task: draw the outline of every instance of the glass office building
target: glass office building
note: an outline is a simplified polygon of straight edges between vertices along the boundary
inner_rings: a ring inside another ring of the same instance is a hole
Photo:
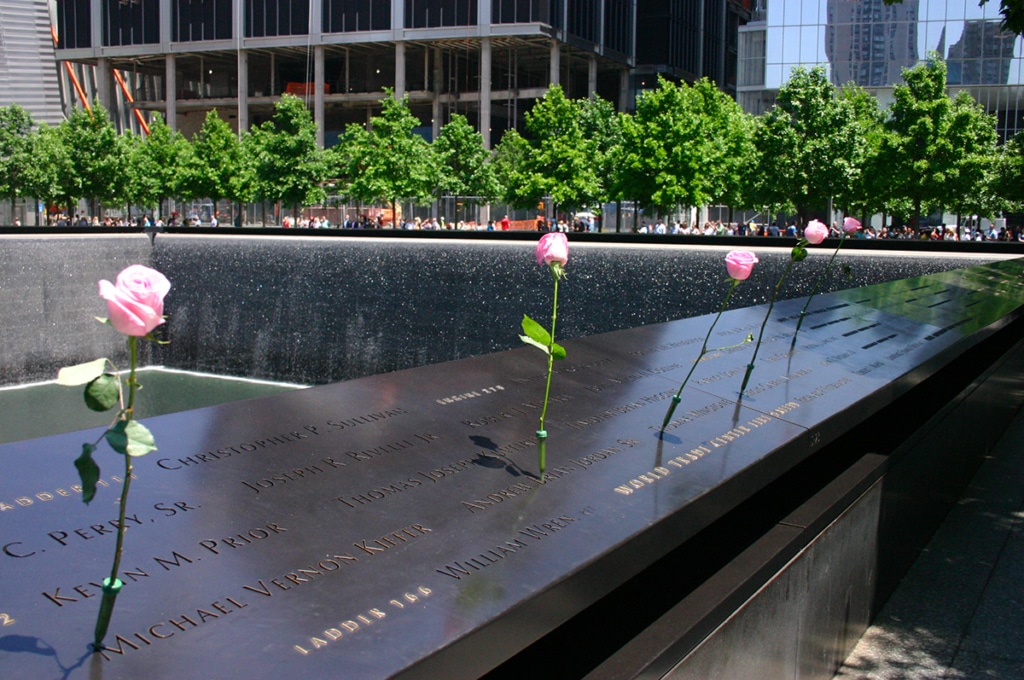
[[[86,97],[98,96],[121,127],[134,126],[133,114],[159,112],[187,136],[199,129],[208,110],[216,108],[233,127],[244,129],[268,119],[281,93],[288,92],[308,98],[328,145],[350,123],[364,123],[376,110],[386,87],[407,95],[428,139],[456,113],[465,115],[493,145],[504,130],[523,127],[524,113],[556,82],[573,98],[597,95],[614,103],[619,110],[632,109],[636,89],[656,87],[658,75],[689,82],[706,75],[731,96],[736,93],[737,27],[749,18],[752,0],[48,0],[55,5],[56,58],[81,73]]]
[[[881,0],[762,0],[754,8],[752,21],[740,29],[737,99],[747,112],[760,113],[773,104],[779,88],[795,66],[825,65],[834,84],[857,83],[879,98],[884,105],[892,101],[893,85],[901,81],[901,72],[938,52],[947,62],[950,95],[965,89],[995,117],[1001,140],[1024,130],[1024,38],[1000,30],[999,2],[991,1],[979,6],[978,0],[908,0],[889,6]]]
[[[161,112],[170,124],[189,136],[201,127],[207,111],[215,108],[232,127],[244,130],[269,118],[283,92],[306,98],[314,113],[322,143],[329,144],[349,123],[365,123],[378,109],[386,87],[409,97],[410,108],[424,126],[419,131],[430,139],[455,114],[465,115],[484,137],[486,144],[496,143],[503,130],[522,127],[524,112],[556,82],[572,97],[602,96],[624,109],[631,97],[629,74],[635,63],[635,0],[56,0],[57,60],[95,69],[96,94],[122,127],[131,123],[130,111]]]

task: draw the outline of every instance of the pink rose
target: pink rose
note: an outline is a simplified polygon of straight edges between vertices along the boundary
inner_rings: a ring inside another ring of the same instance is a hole
[[[810,243],[815,245],[819,244],[828,236],[829,230],[827,226],[818,220],[811,220],[806,227],[804,231],[804,238]]]
[[[854,218],[850,217],[845,217],[843,225],[843,231],[847,234],[851,234],[855,232],[860,229],[862,225],[859,221]]]
[[[564,267],[567,263],[568,257],[568,245],[566,235],[560,232],[551,232],[544,235],[539,242],[536,251],[536,257],[539,265],[549,265],[555,261]]]
[[[118,274],[115,285],[106,280],[99,281],[99,295],[107,301],[110,322],[117,331],[132,336],[145,336],[157,326],[163,323],[163,300],[170,288],[170,282],[159,272],[141,265],[131,265]]]
[[[725,259],[727,270],[730,277],[738,281],[746,280],[750,275],[755,264],[759,262],[758,258],[753,252],[745,251],[730,251],[727,255]]]

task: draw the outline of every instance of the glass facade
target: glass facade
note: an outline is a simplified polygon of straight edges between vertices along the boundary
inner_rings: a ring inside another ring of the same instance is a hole
[[[103,46],[113,46],[151,44],[159,42],[159,0],[136,0],[132,2],[124,2],[120,0],[104,0],[102,5],[103,17]]]
[[[325,0],[322,4],[323,21],[323,32],[328,33],[341,33],[377,30],[386,30],[390,28],[391,14],[391,5],[390,0]]]
[[[75,49],[91,47],[91,5],[89,0],[57,0],[57,17],[58,49]]]
[[[350,122],[364,123],[378,109],[380,93],[391,87],[410,96],[410,108],[423,123],[424,135],[434,135],[456,113],[464,115],[494,144],[505,129],[524,129],[525,114],[553,81],[559,83],[571,99],[598,95],[627,111],[633,98],[628,72],[634,63],[636,0],[53,0],[59,33],[58,58],[88,73],[82,95],[68,90],[68,98],[103,96],[105,106],[116,113],[121,128],[135,125],[134,111],[161,111],[186,136],[196,133],[209,109],[236,110],[225,118],[242,130],[260,124],[272,115],[273,99],[287,92],[308,97],[326,144],[336,139]],[[125,81],[124,89],[109,87],[99,68],[114,70]],[[676,4],[694,5],[697,0],[671,0]],[[711,34],[721,44],[721,31]]]
[[[979,6],[977,0],[908,0],[889,6],[882,0],[759,0],[753,21],[741,29],[738,77],[740,103],[751,113],[759,113],[773,103],[774,95],[795,66],[825,65],[834,84],[855,83],[868,89],[885,103],[891,100],[892,86],[900,82],[902,69],[916,65],[934,52],[946,59],[950,89],[966,89],[991,112],[998,116],[1000,135],[1004,138],[1024,129],[1024,38],[1000,30],[999,2],[988,2]]]
[[[310,9],[309,0],[247,0],[245,16],[245,37],[260,37],[294,35],[304,35],[309,33],[309,13]]]
[[[432,28],[454,26],[472,26],[477,24],[477,0],[405,0],[405,28]]]
[[[232,38],[232,0],[174,0],[172,7],[172,42],[196,42],[210,40],[223,40]]]

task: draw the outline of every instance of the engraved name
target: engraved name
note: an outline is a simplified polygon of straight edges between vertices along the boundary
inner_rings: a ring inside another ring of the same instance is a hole
[[[673,363],[668,365],[644,370],[619,378],[610,378],[605,382],[586,388],[590,391],[595,392],[600,392],[616,386],[632,382],[648,377],[654,376],[680,368],[684,368],[684,364]]]
[[[807,403],[841,387],[851,382],[851,378],[843,377],[836,381],[819,387],[807,394],[799,397],[795,397],[795,401],[802,403]]]
[[[811,369],[801,369],[791,374],[780,377],[763,383],[759,383],[745,391],[744,395],[749,396],[753,396],[769,390],[790,381],[807,375],[811,373]]]
[[[231,446],[195,454],[179,459],[164,458],[157,461],[158,467],[167,470],[179,470],[187,467],[216,462],[230,457],[277,447],[309,438],[310,434],[318,436],[320,433],[315,426],[305,426],[306,433],[295,431],[241,443]]]
[[[257,493],[267,489],[279,487],[292,482],[304,481],[313,476],[345,466],[344,462],[337,461],[332,458],[323,458],[320,465],[312,465],[280,472],[265,479],[240,482],[245,486]]]
[[[667,391],[643,397],[633,402],[626,404],[614,406],[599,413],[584,419],[565,422],[565,425],[571,429],[576,430],[582,429],[616,417],[651,404],[657,403],[674,395],[676,391],[670,390]]]
[[[123,656],[130,651],[138,651],[144,646],[149,646],[160,640],[164,640],[195,629],[203,625],[216,620],[248,606],[231,597],[224,597],[222,602],[218,600],[185,614],[180,614],[177,619],[172,617],[148,627],[145,632],[135,632],[125,636],[119,634],[115,636],[113,645],[104,644],[99,651],[104,659],[109,661],[113,658],[111,654]]]
[[[561,362],[554,370],[554,374],[570,374],[578,371],[609,364],[613,361],[609,358],[604,358],[595,361],[579,364],[568,364]],[[513,378],[508,381],[516,385],[523,385],[535,381],[546,381],[547,377],[547,372],[540,372],[524,378]]]
[[[434,571],[457,580],[462,580],[527,548],[531,543],[517,537],[509,541],[492,546],[477,554],[467,558],[453,561]],[[573,525],[579,519],[568,515],[561,515],[547,521],[526,526],[518,531],[518,535],[535,541],[541,541]]]

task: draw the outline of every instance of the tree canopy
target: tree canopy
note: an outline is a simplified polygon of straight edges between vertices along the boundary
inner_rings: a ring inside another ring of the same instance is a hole
[[[391,205],[393,214],[397,220],[397,203],[403,199],[428,200],[437,184],[436,160],[433,147],[422,137],[413,132],[420,122],[409,110],[407,96],[395,100],[392,90],[383,98],[381,115],[371,117],[369,132],[356,123],[348,126],[344,140],[344,172],[349,181],[346,195],[365,202],[382,201]]]
[[[598,174],[598,140],[586,136],[581,121],[581,103],[566,98],[561,86],[553,86],[525,116],[525,125],[531,135],[528,139],[530,151],[525,160],[524,183],[521,192],[525,198],[538,201],[549,195],[557,206],[587,207],[604,199],[603,184]]]
[[[762,205],[777,206],[793,205],[804,218],[810,209],[825,207],[831,197],[837,196],[858,179],[859,162],[863,154],[863,142],[857,133],[857,117],[852,102],[838,96],[823,66],[810,69],[794,68],[790,78],[780,89],[776,104],[760,118],[754,137],[759,156],[754,194]]]
[[[154,115],[148,136],[118,135],[103,108],[77,109],[59,126],[34,125],[18,106],[0,107],[0,198],[32,197],[73,207],[79,199],[150,208],[169,198],[280,201],[295,208],[324,201],[326,186],[352,201],[389,204],[396,215],[399,201],[425,202],[440,194],[491,201],[498,199],[513,207],[533,209],[545,199],[564,209],[597,208],[610,200],[634,200],[663,214],[698,205],[721,204],[738,207],[824,211],[830,203],[864,217],[880,212],[916,215],[939,208],[966,214],[991,214],[1021,205],[1021,138],[997,147],[995,120],[965,93],[949,97],[943,60],[936,56],[904,73],[891,106],[883,111],[877,99],[855,85],[836,89],[822,68],[795,69],[769,110],[754,118],[706,79],[690,85],[660,80],[656,89],[640,93],[635,113],[616,113],[612,104],[599,98],[571,100],[555,86],[524,115],[522,133],[514,128],[503,131],[493,152],[484,147],[482,136],[463,115],[453,114],[432,143],[416,132],[423,123],[410,109],[407,97],[396,99],[390,91],[368,124],[349,124],[334,147],[320,150],[314,118],[302,100],[285,94],[269,120],[240,135],[211,110],[199,132],[188,141]]]
[[[323,200],[326,196],[320,183],[326,178],[326,159],[316,140],[316,126],[311,113],[302,100],[296,96],[284,94],[276,106],[274,116],[253,132],[253,147],[250,152],[254,155],[252,166],[262,188],[260,195],[272,201],[279,200],[288,205],[294,206],[314,204]]]
[[[31,134],[33,127],[33,121],[30,114],[17,104],[6,106],[0,106],[0,195],[9,198],[13,207],[17,198],[25,194],[30,181],[32,161]]]
[[[216,110],[212,110],[207,114],[204,124],[193,140],[184,160],[180,191],[185,199],[209,198],[215,206],[221,199],[234,199],[244,190],[238,178],[245,176],[241,144],[236,133],[219,116]]]
[[[470,196],[479,197],[487,201],[496,199],[501,193],[494,166],[490,161],[490,152],[484,147],[482,135],[469,124],[465,116],[454,114],[449,123],[442,127],[433,146],[442,169],[439,188],[456,197]]]

